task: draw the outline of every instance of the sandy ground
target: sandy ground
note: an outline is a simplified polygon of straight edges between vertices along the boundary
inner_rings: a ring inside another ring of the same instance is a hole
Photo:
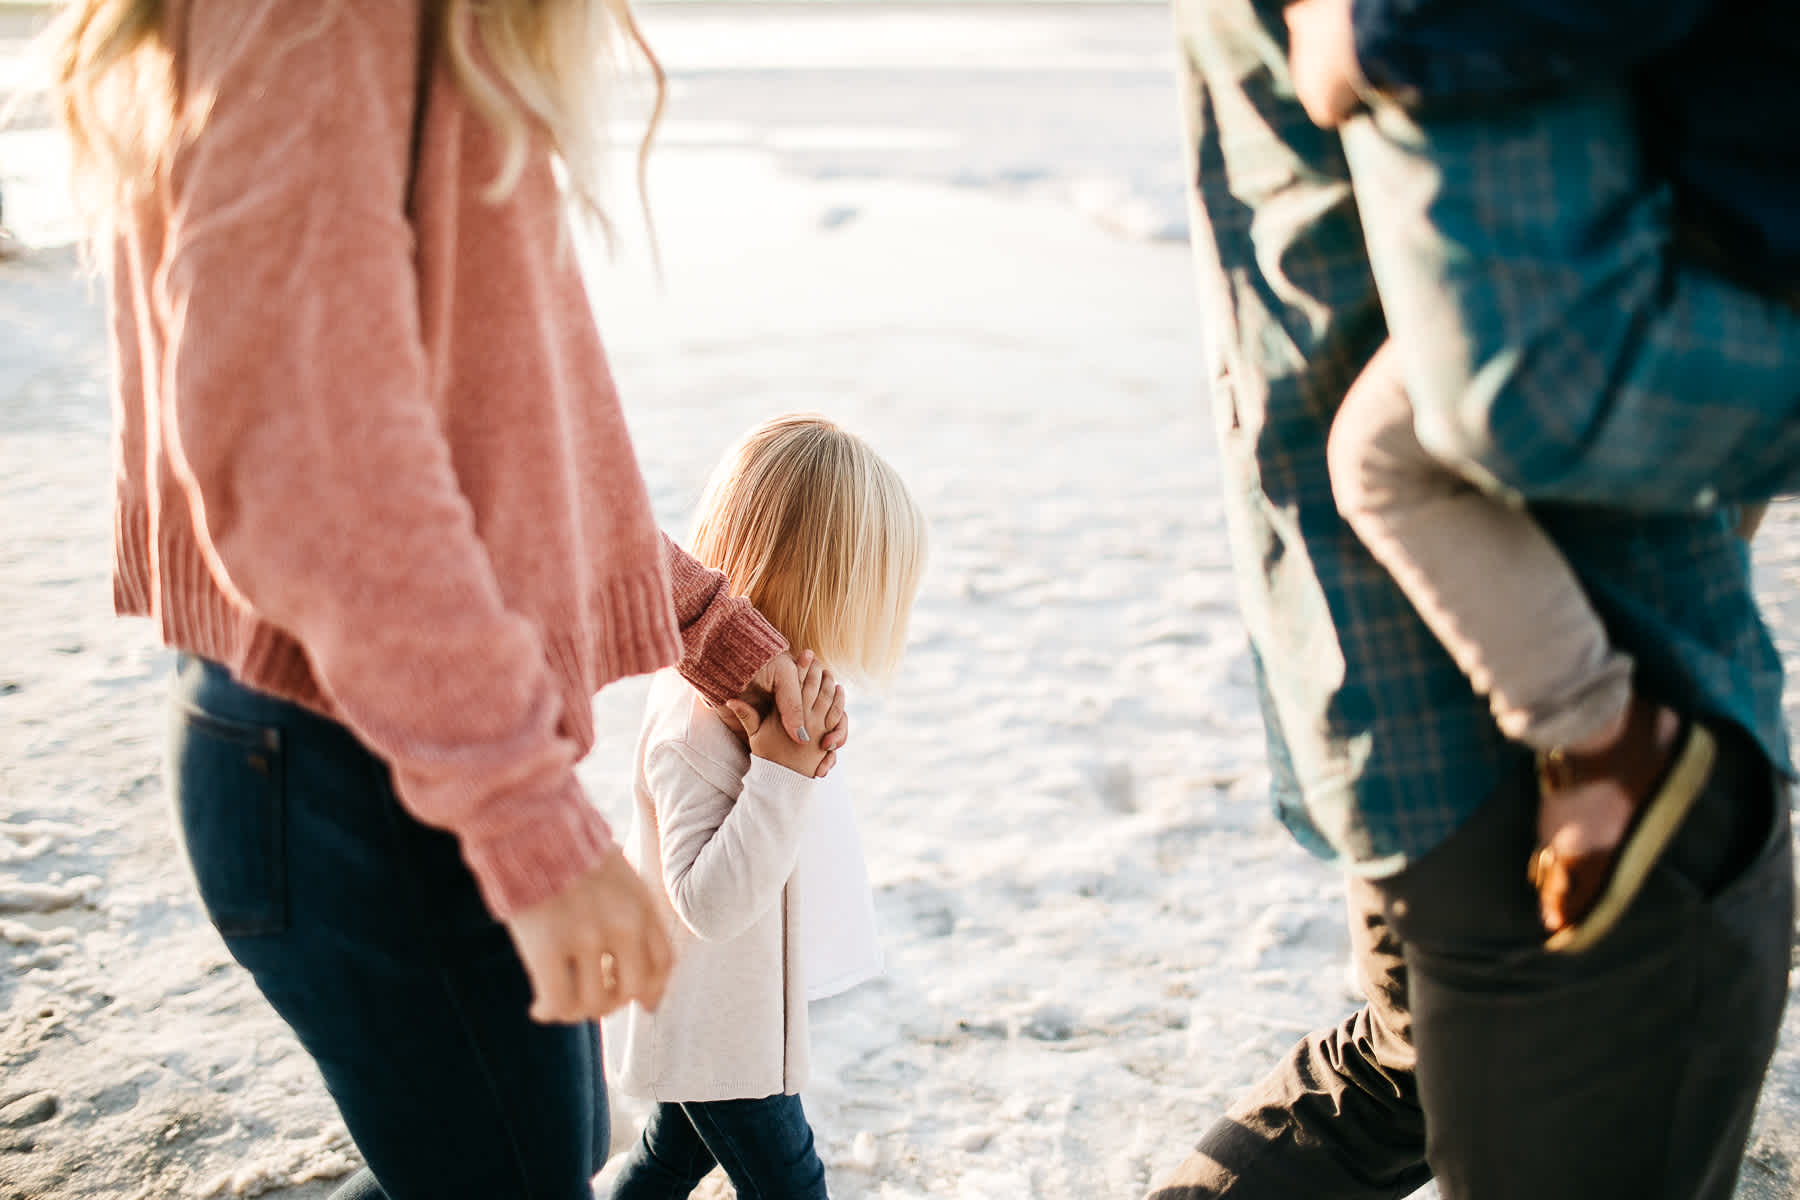
[[[630,220],[617,259],[591,254],[594,297],[660,516],[680,529],[714,457],[744,426],[782,409],[820,409],[866,434],[904,473],[933,519],[933,555],[907,667],[891,695],[863,698],[849,755],[890,971],[814,1012],[816,1079],[806,1098],[838,1197],[1132,1197],[1181,1158],[1192,1136],[1299,1035],[1350,1008],[1337,877],[1299,851],[1268,814],[1261,734],[1228,565],[1182,223],[1172,53],[1160,7],[679,7],[645,14],[675,77],[675,109],[651,182],[667,269],[659,282]],[[0,179],[9,218],[40,251],[0,271],[0,953],[0,1200],[253,1196],[319,1200],[357,1160],[308,1062],[227,956],[193,901],[160,784],[162,701],[170,664],[143,626],[110,616],[106,361],[96,290],[75,275],[56,139],[31,123],[0,135]],[[1739,1197],[1791,1197],[1800,1143],[1800,1006],[1792,1007]],[[1800,513],[1778,506],[1758,544],[1759,582],[1789,662],[1800,652]],[[623,824],[625,768],[643,684],[632,680],[598,698],[601,741],[582,773],[597,803]],[[20,86],[15,20],[0,6],[0,86]],[[617,1101],[620,1140],[642,1110]]]

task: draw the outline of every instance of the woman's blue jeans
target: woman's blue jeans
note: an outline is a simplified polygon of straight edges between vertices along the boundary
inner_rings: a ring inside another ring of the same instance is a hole
[[[206,910],[232,952],[313,1058],[369,1168],[339,1189],[338,1200],[591,1200],[591,1181],[605,1161],[610,1133],[597,1027],[592,1024],[543,1025],[528,1018],[529,982],[505,929],[485,909],[452,835],[417,822],[397,802],[388,769],[343,727],[306,710],[245,688],[214,664],[185,655],[178,668],[171,724],[170,777],[186,849]]]
[[[741,1200],[827,1200],[824,1168],[816,1152],[813,1135],[798,1095],[778,1095],[755,1099],[660,1104],[652,1111],[644,1130],[613,1185],[611,1200],[678,1200],[687,1196],[716,1164],[722,1166]]]

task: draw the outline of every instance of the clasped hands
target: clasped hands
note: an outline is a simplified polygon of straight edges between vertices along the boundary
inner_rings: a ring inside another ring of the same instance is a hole
[[[551,897],[517,913],[505,922],[532,986],[531,1017],[542,1022],[572,1022],[597,1019],[633,1001],[653,1009],[660,1001],[675,957],[653,894],[616,847],[594,868]],[[758,754],[822,778],[835,764],[837,750],[847,741],[849,728],[842,690],[808,650],[797,659],[784,651],[757,672],[746,691],[727,705],[759,745]],[[764,719],[772,712],[780,723]]]

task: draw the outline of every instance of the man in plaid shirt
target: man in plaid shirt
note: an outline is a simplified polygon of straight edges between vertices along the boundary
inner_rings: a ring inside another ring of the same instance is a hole
[[[1504,741],[1463,675],[1335,512],[1324,453],[1336,404],[1388,332],[1363,237],[1381,197],[1359,215],[1342,140],[1312,126],[1294,97],[1280,0],[1176,0],[1196,197],[1194,244],[1208,320],[1214,410],[1243,610],[1263,687],[1279,811],[1301,842],[1348,867],[1352,942],[1368,1003],[1340,1025],[1310,1036],[1202,1138],[1197,1152],[1155,1193],[1160,1197],[1394,1197],[1437,1175],[1446,1197],[1729,1197],[1785,1002],[1793,894],[1779,661],[1754,605],[1746,551],[1691,463],[1698,406],[1636,411],[1657,471],[1629,470],[1624,458],[1579,472],[1560,500],[1606,501],[1636,509],[1534,505],[1533,513],[1574,565],[1614,641],[1635,657],[1640,687],[1705,720],[1719,735],[1722,757],[1693,813],[1622,923],[1597,948],[1577,958],[1547,954],[1524,867],[1535,840],[1536,790],[1528,754]],[[1559,414],[1605,400],[1607,379],[1586,374],[1579,344],[1567,365],[1567,390],[1535,392],[1546,412],[1497,403],[1469,428],[1519,463],[1561,462]],[[1555,206],[1562,160],[1529,161],[1545,143],[1510,144],[1485,176],[1510,182],[1499,202]],[[1769,375],[1800,358],[1800,340],[1755,345],[1716,323],[1694,356]],[[1653,440],[1684,420],[1688,431],[1665,448]]]

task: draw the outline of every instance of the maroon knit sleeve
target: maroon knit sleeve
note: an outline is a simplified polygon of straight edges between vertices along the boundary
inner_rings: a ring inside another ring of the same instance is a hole
[[[731,595],[725,575],[704,566],[664,534],[664,545],[683,648],[678,670],[706,698],[716,703],[741,695],[755,672],[788,646],[786,641],[745,598]]]

